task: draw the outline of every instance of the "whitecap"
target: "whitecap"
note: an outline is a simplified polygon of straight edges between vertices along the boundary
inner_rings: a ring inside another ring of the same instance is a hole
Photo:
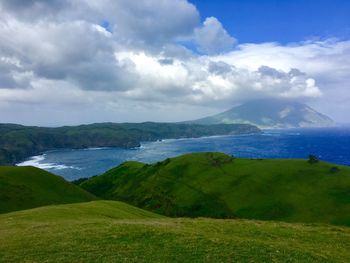
[[[277,132],[264,132],[260,135],[265,136],[273,136],[277,137],[282,136],[282,134]]]
[[[298,132],[294,133],[287,133],[286,135],[294,136],[298,136],[302,134]]]
[[[65,165],[61,164],[52,163],[48,162],[47,163],[43,162],[45,159],[45,154],[42,155],[34,156],[27,160],[23,162],[16,164],[16,166],[33,166],[41,169],[48,170],[53,169],[51,170],[56,170],[71,169],[82,170],[82,169],[78,167]]]
[[[42,155],[34,156],[27,160],[20,163],[16,164],[16,166],[33,166],[38,167],[39,164],[40,166],[40,162],[45,160],[45,154]]]
[[[86,148],[82,150],[89,151],[102,150],[106,149],[110,149],[110,147],[89,147],[91,148]]]

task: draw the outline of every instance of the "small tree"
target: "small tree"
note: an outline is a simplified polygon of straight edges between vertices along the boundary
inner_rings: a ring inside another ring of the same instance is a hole
[[[308,158],[308,162],[311,164],[314,164],[319,162],[319,158],[317,156],[310,154]]]
[[[332,174],[334,174],[340,172],[340,169],[338,167],[334,166],[330,168],[329,172]]]

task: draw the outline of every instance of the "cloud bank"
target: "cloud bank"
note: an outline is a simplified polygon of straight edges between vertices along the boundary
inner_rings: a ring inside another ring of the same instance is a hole
[[[344,100],[350,99],[348,89],[350,66],[350,41],[331,40],[301,42],[283,46],[277,43],[241,44],[227,32],[218,19],[214,17],[202,18],[194,5],[184,0],[142,0],[138,1],[86,0],[59,1],[27,0],[5,0],[0,3],[0,122],[18,122],[28,124],[55,125],[102,121],[174,121],[195,118],[219,111],[248,100],[269,97],[290,98],[307,101],[340,119],[344,110],[350,110]]]

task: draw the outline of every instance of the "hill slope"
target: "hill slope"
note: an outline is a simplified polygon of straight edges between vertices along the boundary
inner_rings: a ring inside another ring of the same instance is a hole
[[[96,201],[94,202],[44,207],[0,215],[0,261],[7,262],[348,262],[350,258],[350,229],[346,227],[294,224],[275,222],[266,222],[243,220],[185,219],[173,219],[165,218],[119,202],[107,201]]]
[[[182,216],[195,217],[199,216],[225,218],[244,218],[268,220],[280,220],[294,222],[317,222],[350,225],[350,167],[329,164],[322,162],[311,164],[304,160],[260,160],[236,159],[221,153],[195,153],[181,156],[151,165],[135,162],[127,162],[111,170],[100,176],[94,177],[80,184],[83,188],[98,196],[106,199],[121,200],[145,209],[171,216]]]
[[[33,167],[22,167],[0,166],[0,213],[32,208],[45,205],[69,203],[84,202],[97,199],[96,197],[80,188],[66,181],[62,178],[40,169]]]
[[[203,124],[207,124],[207,125],[224,123],[228,124],[237,123],[245,123],[255,125],[261,128],[286,128],[309,127],[327,127],[335,125],[334,121],[328,117],[318,112],[305,104],[287,100],[271,99],[265,99],[261,100],[251,101],[216,115],[188,122],[190,123]]]

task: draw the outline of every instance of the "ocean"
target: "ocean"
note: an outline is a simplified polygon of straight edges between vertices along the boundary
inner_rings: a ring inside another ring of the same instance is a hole
[[[314,154],[324,161],[350,166],[350,127],[340,127],[338,128],[288,129],[272,130],[264,130],[263,134],[249,135],[216,136],[197,138],[175,139],[169,139],[153,142],[143,142],[140,147],[131,149],[111,148],[67,149],[46,152],[40,155],[31,157],[27,160],[16,165],[32,165],[46,170],[61,176],[70,181],[85,177],[89,177],[100,174],[128,160],[134,160],[149,163],[160,161],[170,157],[174,157],[185,153],[213,151],[222,152],[238,157],[247,158],[307,158],[309,154]]]

